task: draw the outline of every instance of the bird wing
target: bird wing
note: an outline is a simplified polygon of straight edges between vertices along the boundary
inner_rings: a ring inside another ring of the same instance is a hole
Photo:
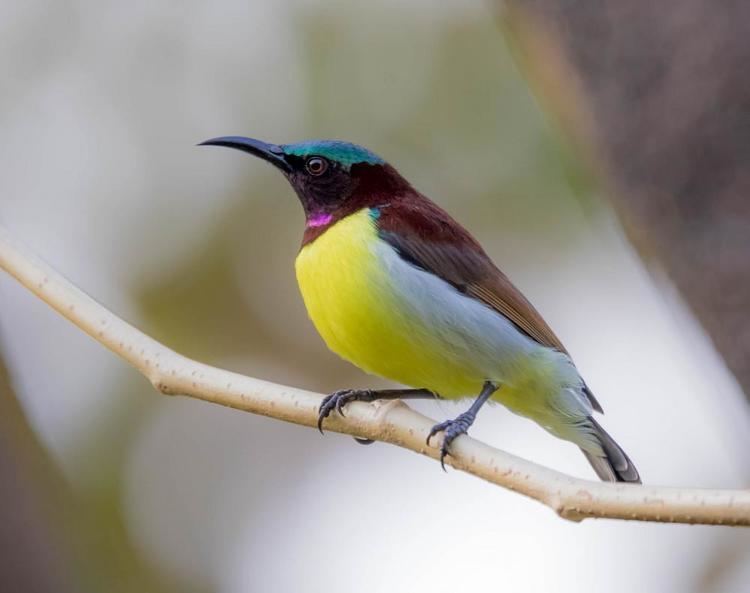
[[[378,224],[379,236],[393,247],[403,259],[416,266],[435,275],[450,284],[465,295],[475,298],[513,322],[519,329],[542,345],[567,353],[561,342],[532,305],[501,271],[496,267],[477,242],[462,226],[436,205],[423,198],[418,201],[399,202],[380,209]]]
[[[508,319],[521,331],[539,343],[567,354],[565,347],[533,306],[502,272],[498,269],[470,233],[443,210],[423,196],[412,196],[407,200],[397,200],[379,209],[379,216],[377,221],[379,236],[394,248],[404,260],[442,279],[462,293],[479,301]],[[594,409],[601,412],[601,406],[586,386],[584,390]]]

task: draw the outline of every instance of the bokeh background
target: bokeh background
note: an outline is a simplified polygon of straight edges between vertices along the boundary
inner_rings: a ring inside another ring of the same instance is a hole
[[[646,483],[681,486],[741,488],[749,484],[750,413],[741,389],[657,261],[644,263],[626,238],[606,196],[609,189],[564,121],[539,105],[519,67],[517,37],[487,3],[298,1],[130,2],[0,1],[0,223],[94,297],[148,333],[186,355],[254,376],[323,392],[349,386],[383,386],[328,353],[307,319],[294,281],[293,264],[303,226],[302,212],[285,180],[263,163],[240,153],[194,146],[210,136],[241,133],[279,143],[320,136],[348,139],[370,147],[467,226],[556,329],[607,412],[603,422],[636,462]],[[746,592],[750,581],[750,531],[601,521],[568,524],[540,505],[387,445],[359,447],[348,437],[318,432],[187,399],[158,396],[147,381],[5,276],[0,276],[0,591],[238,593],[260,591],[475,591]],[[594,477],[577,449],[498,407],[484,411],[472,434],[504,449],[575,475]],[[424,403],[417,407],[438,420],[455,416],[466,404]]]

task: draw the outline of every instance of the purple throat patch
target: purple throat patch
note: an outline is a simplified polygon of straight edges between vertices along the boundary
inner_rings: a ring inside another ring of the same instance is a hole
[[[306,227],[310,228],[314,228],[324,226],[328,224],[332,221],[333,217],[331,214],[325,213],[320,213],[312,216],[308,219],[306,223]]]

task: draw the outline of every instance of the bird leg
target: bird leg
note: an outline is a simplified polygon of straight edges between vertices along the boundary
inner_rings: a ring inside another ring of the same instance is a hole
[[[323,435],[322,425],[324,420],[335,410],[344,417],[344,406],[353,401],[372,402],[378,400],[411,399],[434,399],[440,397],[435,393],[426,389],[403,389],[369,390],[346,389],[335,392],[325,397],[319,407],[318,428]],[[361,444],[369,444],[373,442],[369,439],[354,438]]]
[[[445,472],[444,458],[449,454],[449,448],[454,439],[463,434],[466,434],[469,428],[473,423],[479,410],[490,397],[498,390],[499,386],[492,382],[486,381],[479,395],[467,411],[462,413],[454,419],[445,421],[433,426],[426,440],[428,447],[431,438],[439,432],[444,432],[444,437],[440,452],[440,460],[442,468]]]

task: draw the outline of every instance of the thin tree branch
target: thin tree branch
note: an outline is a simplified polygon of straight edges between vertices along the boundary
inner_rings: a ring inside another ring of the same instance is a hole
[[[193,361],[169,349],[110,312],[16,242],[0,226],[0,266],[41,299],[95,339],[120,356],[148,378],[156,389],[166,394],[179,394],[310,427],[316,426],[321,395],[252,378]],[[603,483],[574,478],[493,448],[468,436],[462,436],[452,446],[452,455],[447,459],[453,467],[532,498],[550,507],[563,518],[576,521],[591,517],[679,523],[750,526],[750,490],[687,489]],[[425,445],[425,438],[435,422],[397,401],[381,405],[356,402],[348,405],[345,419],[334,413],[326,422],[327,430],[394,444],[435,459],[439,458],[439,449]]]

